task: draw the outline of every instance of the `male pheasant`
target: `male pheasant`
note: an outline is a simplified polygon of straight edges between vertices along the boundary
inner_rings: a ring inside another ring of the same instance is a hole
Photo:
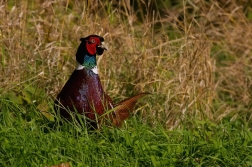
[[[115,105],[112,100],[104,91],[101,84],[98,72],[96,61],[96,55],[102,55],[106,48],[103,37],[96,35],[91,35],[80,39],[81,43],[78,49],[76,54],[76,58],[78,65],[58,95],[55,101],[55,110],[60,112],[60,115],[66,118],[70,118],[70,112],[75,113],[76,111],[80,114],[85,115],[88,119],[92,127],[96,129],[100,127],[102,123],[103,124],[116,125],[114,126],[120,127],[123,121],[127,119],[132,113],[136,103],[138,99],[144,96],[149,93],[142,93],[122,101]]]

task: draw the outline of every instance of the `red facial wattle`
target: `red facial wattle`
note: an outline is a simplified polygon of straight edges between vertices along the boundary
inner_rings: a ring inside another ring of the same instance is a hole
[[[86,46],[87,50],[90,55],[95,55],[97,52],[97,46],[101,45],[100,44],[100,42],[99,38],[92,38],[87,41],[86,42]]]

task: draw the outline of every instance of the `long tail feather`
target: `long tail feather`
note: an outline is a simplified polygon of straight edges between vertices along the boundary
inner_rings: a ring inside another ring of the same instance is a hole
[[[116,119],[115,117],[113,121],[115,125],[120,127],[123,121],[130,117],[130,116],[133,112],[133,110],[138,100],[142,97],[151,93],[142,93],[137,95],[136,95],[132,97],[126,99],[116,104],[115,111]]]

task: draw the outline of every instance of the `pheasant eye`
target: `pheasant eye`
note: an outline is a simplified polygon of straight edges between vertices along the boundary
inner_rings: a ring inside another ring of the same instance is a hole
[[[89,42],[91,43],[95,43],[95,40],[94,39],[90,39]]]

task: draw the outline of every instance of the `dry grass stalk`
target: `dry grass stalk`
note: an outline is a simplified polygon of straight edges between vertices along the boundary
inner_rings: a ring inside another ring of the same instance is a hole
[[[1,57],[0,76],[0,87],[4,89],[1,94],[5,93],[14,89],[23,89],[23,85],[27,84],[37,87],[43,87],[50,97],[54,97],[63,85],[72,71],[75,67],[75,51],[79,43],[78,38],[92,34],[102,35],[109,44],[110,50],[103,55],[99,61],[100,73],[104,87],[113,99],[120,99],[135,93],[145,91],[153,93],[152,97],[146,100],[142,109],[142,116],[146,121],[156,123],[155,121],[147,121],[157,119],[162,123],[171,128],[179,126],[180,122],[189,117],[194,117],[200,119],[220,120],[224,117],[230,115],[235,117],[245,115],[250,119],[252,74],[251,64],[252,42],[252,23],[247,18],[243,10],[232,0],[224,7],[219,1],[206,2],[192,1],[175,10],[164,8],[162,12],[151,10],[152,4],[146,4],[141,0],[136,3],[142,5],[137,11],[131,4],[106,1],[102,3],[98,1],[94,4],[78,1],[57,1],[37,1],[30,4],[25,1],[8,3],[1,0],[0,11],[1,25],[0,38],[2,45],[0,56]]]

